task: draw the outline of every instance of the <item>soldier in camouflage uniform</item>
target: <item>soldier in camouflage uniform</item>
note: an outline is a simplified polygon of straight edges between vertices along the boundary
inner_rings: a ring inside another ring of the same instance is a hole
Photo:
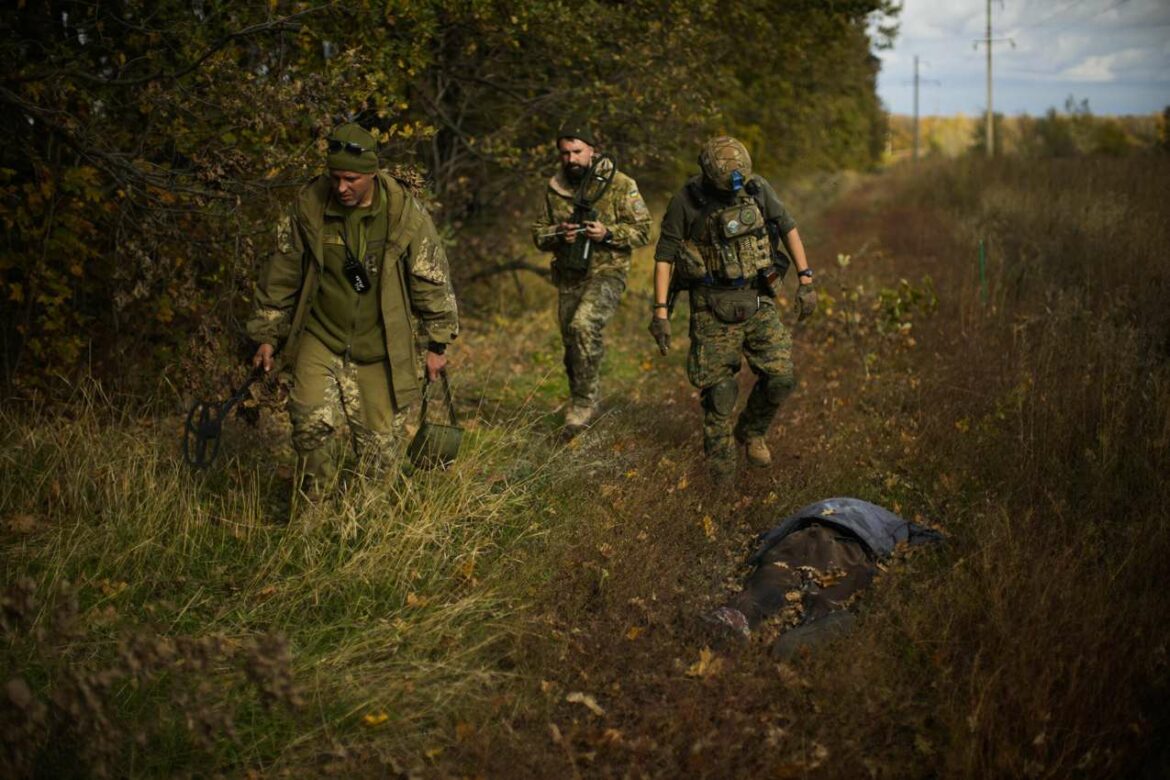
[[[289,404],[293,443],[308,484],[319,488],[334,479],[337,465],[330,440],[343,421],[348,424],[355,453],[376,467],[385,467],[397,455],[407,406],[420,397],[422,375],[435,380],[446,365],[445,349],[458,333],[457,309],[444,249],[429,215],[403,184],[379,169],[374,137],[356,124],[337,127],[328,140],[327,171],[302,188],[289,214],[278,225],[278,248],[261,269],[255,292],[255,310],[246,327],[251,338],[259,344],[252,363],[270,372],[277,352],[294,375]],[[415,334],[427,339],[426,351],[422,361]]]
[[[541,213],[531,228],[535,244],[539,250],[553,252],[552,279],[558,290],[558,321],[564,347],[564,360],[572,396],[565,417],[565,434],[571,437],[583,429],[595,415],[599,398],[599,370],[604,354],[603,328],[614,314],[625,289],[632,250],[649,242],[650,215],[634,180],[620,171],[615,171],[610,186],[594,205],[598,218],[579,224],[573,223],[574,194],[597,154],[594,137],[587,123],[573,119],[562,126],[557,143],[562,169],[549,180]],[[587,267],[575,267],[573,248],[577,243],[585,241],[592,242]]]
[[[670,348],[670,335],[667,300],[673,272],[677,289],[689,289],[691,309],[688,378],[702,393],[704,447],[713,478],[723,482],[736,474],[737,441],[745,445],[749,464],[764,467],[772,460],[764,437],[780,405],[795,385],[790,334],[780,321],[775,300],[777,278],[774,256],[781,243],[798,269],[796,308],[801,321],[816,309],[816,297],[804,250],[794,221],[764,178],[752,174],[750,157],[745,147],[734,138],[723,136],[708,141],[698,159],[703,173],[693,177],[668,205],[655,255],[655,304],[650,330],[664,356]],[[732,418],[738,395],[737,375],[744,357],[758,378],[734,428]]]

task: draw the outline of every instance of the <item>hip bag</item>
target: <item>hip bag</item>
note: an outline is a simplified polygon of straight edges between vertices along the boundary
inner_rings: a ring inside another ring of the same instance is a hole
[[[759,310],[761,305],[759,291],[750,285],[742,287],[722,289],[698,287],[694,289],[692,296],[692,308],[697,311],[710,310],[718,321],[728,324],[744,323]]]

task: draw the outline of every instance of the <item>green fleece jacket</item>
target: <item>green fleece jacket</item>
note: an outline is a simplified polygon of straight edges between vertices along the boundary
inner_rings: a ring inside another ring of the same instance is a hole
[[[422,370],[417,340],[446,344],[458,337],[458,315],[446,254],[429,214],[402,184],[384,172],[378,172],[378,183],[387,196],[389,228],[374,293],[378,296],[395,404],[401,408],[420,397]],[[324,265],[324,214],[330,198],[331,181],[323,174],[302,188],[289,213],[278,223],[277,248],[261,268],[255,290],[253,314],[246,325],[248,334],[255,342],[275,345],[286,367],[294,364],[297,344],[317,294]]]

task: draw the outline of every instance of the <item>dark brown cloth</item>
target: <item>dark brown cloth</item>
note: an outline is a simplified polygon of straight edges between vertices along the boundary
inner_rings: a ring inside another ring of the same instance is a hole
[[[801,608],[800,624],[807,624],[846,607],[853,596],[871,583],[876,572],[875,563],[859,540],[847,532],[815,523],[783,538],[766,551],[756,568],[745,582],[744,589],[728,604],[747,616],[750,627],[754,629],[760,622],[799,601]]]

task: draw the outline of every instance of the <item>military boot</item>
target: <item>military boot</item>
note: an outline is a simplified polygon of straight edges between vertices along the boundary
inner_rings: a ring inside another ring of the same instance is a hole
[[[773,462],[770,451],[763,436],[746,436],[738,428],[735,433],[735,437],[738,442],[746,446],[746,457],[749,464],[756,467],[767,467]]]
[[[752,437],[745,442],[746,446],[746,454],[747,460],[751,465],[762,468],[770,465],[772,461],[771,454],[764,437]]]
[[[729,606],[721,606],[716,609],[701,616],[706,623],[712,626],[721,638],[728,637],[741,642],[750,640],[752,633],[746,616],[740,611]]]
[[[595,405],[587,405],[573,401],[566,412],[563,431],[566,437],[570,438],[582,432],[589,424],[595,416],[596,409]]]

